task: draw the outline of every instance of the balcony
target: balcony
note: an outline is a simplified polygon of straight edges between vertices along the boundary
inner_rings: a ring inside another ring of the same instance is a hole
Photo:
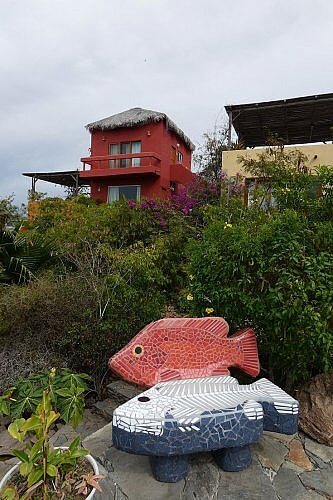
[[[184,185],[191,183],[194,180],[195,174],[190,170],[183,165],[181,164],[173,164],[171,165],[170,166],[170,181],[178,183]]]
[[[142,175],[142,174],[160,176],[160,170],[161,158],[157,153],[151,152],[147,152],[143,153],[121,154],[114,155],[96,156],[84,157],[80,159],[83,164],[83,171],[80,172],[80,177],[92,178],[93,177],[117,176]]]

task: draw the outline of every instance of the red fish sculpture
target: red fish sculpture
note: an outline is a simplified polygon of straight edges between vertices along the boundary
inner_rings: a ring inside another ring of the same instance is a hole
[[[222,318],[218,317],[204,318],[167,318],[151,323],[144,328],[122,349],[109,360],[109,368],[126,380],[140,385],[150,387],[162,381],[193,378],[229,374],[228,367],[236,367],[253,376],[257,376],[260,370],[255,333],[252,329],[246,329],[238,332],[231,337],[227,337],[229,329],[228,323]]]

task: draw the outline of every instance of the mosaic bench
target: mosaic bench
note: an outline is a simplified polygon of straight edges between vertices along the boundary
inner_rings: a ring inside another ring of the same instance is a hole
[[[150,456],[150,460],[154,477],[159,481],[170,482],[178,481],[186,476],[188,467],[188,454],[196,452],[212,451],[218,465],[226,471],[241,471],[251,463],[250,444],[258,442],[264,430],[293,435],[297,431],[298,411],[298,402],[278,387],[266,379],[262,379],[250,385],[239,385],[236,379],[229,376],[173,381],[160,383],[120,406],[113,413],[113,442],[115,447],[126,452]]]
[[[229,373],[229,367],[235,367],[252,376],[257,376],[260,370],[255,332],[250,329],[241,330],[228,338],[229,326],[223,318],[168,318],[149,324],[109,361],[110,368],[127,381],[151,388],[116,409],[113,418],[113,442],[115,447],[126,452],[150,456],[152,469],[155,479],[166,482],[175,482],[187,476],[188,455],[195,452],[212,451],[219,466],[228,471],[239,471],[247,467],[251,461],[250,444],[258,441],[264,430],[292,434],[297,431],[298,411],[298,402],[268,380],[262,379],[250,385],[240,385]]]

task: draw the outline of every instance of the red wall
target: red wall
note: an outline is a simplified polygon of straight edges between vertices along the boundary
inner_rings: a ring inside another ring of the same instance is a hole
[[[152,152],[158,154],[161,158],[160,162],[151,158],[141,158],[141,166],[151,163],[160,171],[160,176],[144,175],[139,173],[140,166],[136,175],[128,175],[103,177],[95,178],[91,175],[91,196],[96,199],[107,202],[107,190],[108,186],[126,185],[135,184],[141,185],[141,197],[162,197],[170,192],[170,181],[172,181],[172,175],[173,169],[181,169],[183,175],[178,175],[179,179],[187,179],[191,176],[190,172],[191,168],[191,152],[177,135],[166,129],[165,122],[160,122],[147,124],[140,127],[124,128],[102,131],[93,131],[91,135],[91,157],[98,156],[105,156],[109,155],[109,144],[131,141],[141,141],[141,153]],[[92,163],[91,172],[101,168],[105,169],[109,169],[108,160]],[[182,153],[183,157],[183,166],[176,164],[175,156],[173,147]],[[88,172],[84,172],[84,177],[89,177]]]

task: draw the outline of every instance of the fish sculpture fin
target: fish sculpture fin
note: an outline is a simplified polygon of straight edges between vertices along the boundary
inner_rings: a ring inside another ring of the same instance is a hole
[[[157,377],[159,382],[163,382],[171,380],[177,380],[181,379],[180,372],[177,370],[175,370],[167,368],[168,369],[161,370],[158,375],[158,377]]]
[[[215,366],[211,373],[211,376],[226,375],[230,375],[230,373],[228,367],[224,364],[222,364],[218,366]]]
[[[201,318],[164,318],[149,324],[139,333],[153,331],[159,329],[175,329],[183,331],[187,329],[197,329],[209,332],[209,333],[214,334],[218,337],[227,337],[229,330],[229,326],[225,319],[221,317],[205,317]]]
[[[260,371],[260,365],[259,361],[257,345],[256,336],[254,330],[248,328],[235,333],[230,339],[237,343],[237,346],[239,346],[239,351],[243,353],[243,359],[238,363],[233,366],[236,366],[246,373],[252,376],[257,376]]]

